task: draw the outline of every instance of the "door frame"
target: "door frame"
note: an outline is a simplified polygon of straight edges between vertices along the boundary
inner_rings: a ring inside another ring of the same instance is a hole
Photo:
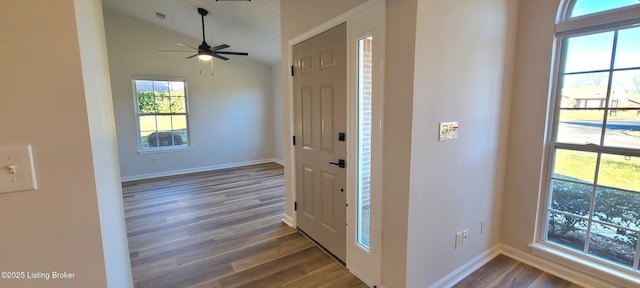
[[[381,260],[382,176],[382,134],[384,77],[385,19],[386,4],[385,0],[370,0],[309,30],[289,40],[286,58],[282,61],[290,68],[293,64],[293,46],[343,23],[347,23],[347,169],[347,220],[346,242],[347,254],[345,261],[347,268],[355,275],[370,286],[379,285],[381,272]],[[357,174],[358,176],[357,142],[350,139],[358,139],[358,79],[357,75],[358,59],[358,40],[368,36],[373,36],[373,64],[372,127],[371,201],[370,238],[370,247],[369,252],[357,244],[356,232]],[[285,111],[289,116],[289,123],[285,123],[285,127],[288,131],[288,141],[294,136],[294,105],[293,77],[287,76],[286,82],[288,105]],[[295,169],[285,169],[286,176],[285,201],[286,207],[293,207],[295,201],[296,173]],[[295,148],[288,142],[286,150],[289,154],[288,161],[284,164],[290,167],[295,167]],[[289,215],[285,214],[283,222],[292,227],[297,227],[296,211],[285,209],[293,212]]]

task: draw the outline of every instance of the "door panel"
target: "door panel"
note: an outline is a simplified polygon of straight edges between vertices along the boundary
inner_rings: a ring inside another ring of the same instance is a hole
[[[314,187],[313,183],[314,169],[308,166],[304,166],[302,181],[303,187],[303,195],[301,203],[304,208],[304,212],[308,217],[313,218],[315,214],[314,211],[314,195],[313,191]]]
[[[329,152],[333,151],[334,133],[334,128],[333,123],[334,115],[333,102],[334,94],[333,85],[329,84],[323,84],[321,87],[321,126],[322,148],[325,151]]]
[[[330,230],[334,231],[340,228],[334,219],[334,209],[336,208],[334,204],[335,179],[335,175],[322,171],[322,194],[322,223]]]
[[[314,135],[313,126],[313,122],[312,87],[308,86],[302,88],[302,107],[301,116],[302,126],[303,144],[305,149],[313,150],[313,133]]]
[[[295,135],[303,140],[295,145],[296,185],[296,200],[301,208],[296,212],[298,228],[314,239],[342,261],[346,260],[346,169],[329,163],[337,163],[339,159],[346,159],[346,141],[338,141],[338,133],[346,131],[346,24],[342,24],[293,46],[293,61],[295,66],[294,85],[294,107]]]

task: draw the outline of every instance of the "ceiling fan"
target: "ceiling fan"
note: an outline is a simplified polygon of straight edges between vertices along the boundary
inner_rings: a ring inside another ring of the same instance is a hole
[[[198,56],[199,59],[205,61],[211,60],[213,56],[222,60],[229,60],[229,58],[221,55],[236,55],[247,56],[249,53],[243,52],[219,51],[230,47],[229,45],[225,44],[220,45],[213,47],[207,44],[205,38],[205,34],[204,17],[208,15],[208,11],[202,8],[198,8],[197,11],[201,15],[202,23],[202,31],[203,41],[197,48],[177,42],[172,42],[175,44],[187,48],[194,49],[189,51],[181,50],[159,50],[157,51],[170,52],[196,52],[196,54],[189,56],[184,59],[189,59]]]

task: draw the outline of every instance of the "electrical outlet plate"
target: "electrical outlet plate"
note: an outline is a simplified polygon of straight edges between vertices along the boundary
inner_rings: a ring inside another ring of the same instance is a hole
[[[462,231],[463,236],[462,237],[462,244],[464,245],[468,240],[468,229],[464,229],[466,230]]]
[[[458,123],[457,121],[455,122],[440,122],[439,125],[439,138],[438,136],[439,141],[453,140],[458,138]]]
[[[32,154],[31,145],[0,147],[0,193],[5,193],[37,189],[37,184],[36,180]]]
[[[462,246],[463,242],[463,232],[461,231],[456,233],[455,244],[454,248],[456,249]]]

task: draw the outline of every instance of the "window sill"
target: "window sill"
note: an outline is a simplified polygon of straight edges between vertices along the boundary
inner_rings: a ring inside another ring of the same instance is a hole
[[[168,153],[177,152],[182,152],[190,150],[194,147],[192,146],[184,146],[182,147],[162,148],[143,150],[137,150],[137,153],[141,155],[150,154]]]
[[[540,242],[529,245],[533,254],[570,268],[580,272],[606,281],[622,287],[640,287],[640,279],[638,276],[640,272],[635,272],[630,269],[628,270],[609,263],[581,255],[562,248],[549,243]]]

